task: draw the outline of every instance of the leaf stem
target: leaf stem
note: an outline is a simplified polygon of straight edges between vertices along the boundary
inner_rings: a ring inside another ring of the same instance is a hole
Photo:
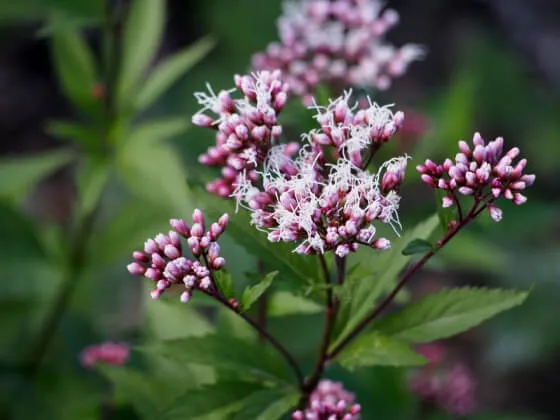
[[[404,274],[390,293],[364,318],[360,322],[328,355],[329,360],[333,359],[354,339],[382,312],[389,306],[399,292],[407,283],[414,274],[419,270],[436,254],[461,230],[477,217],[480,213],[491,202],[483,203],[483,206],[479,210],[478,207],[481,201],[477,199],[464,219],[459,220],[456,225],[450,228],[443,237],[443,238],[436,242],[435,249],[429,251]]]
[[[259,333],[259,335],[265,338],[286,360],[294,372],[300,385],[303,386],[304,381],[304,377],[300,367],[295,359],[289,351],[273,336],[265,329],[260,326],[256,321],[244,313],[240,312],[239,307],[228,300],[217,291],[208,291],[200,290],[209,296],[219,301],[224,306],[238,315]]]
[[[338,309],[338,305],[331,287],[330,275],[327,268],[324,256],[320,255],[321,264],[324,268],[326,286],[325,306],[325,324],[319,348],[316,362],[312,372],[303,385],[302,390],[302,397],[299,404],[300,409],[304,409],[308,402],[311,392],[315,389],[323,374],[327,363],[329,347]],[[337,284],[342,284],[345,276],[346,258],[335,257],[337,270]]]

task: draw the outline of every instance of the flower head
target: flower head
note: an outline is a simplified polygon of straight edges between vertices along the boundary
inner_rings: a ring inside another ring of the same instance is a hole
[[[316,118],[321,127],[302,136],[305,143],[294,157],[290,156],[296,150],[283,145],[273,146],[264,161],[261,177],[262,187],[257,187],[248,179],[241,179],[232,194],[241,205],[252,212],[252,223],[259,229],[268,232],[269,241],[297,242],[295,252],[303,254],[324,253],[331,250],[341,258],[356,250],[360,244],[379,249],[388,249],[391,243],[385,238],[375,238],[375,222],[388,223],[397,231],[400,225],[397,211],[399,207],[400,197],[397,192],[404,175],[407,157],[395,158],[382,165],[376,173],[370,173],[366,168],[368,162],[363,157],[371,153],[391,136],[402,121],[402,117],[370,102],[368,108],[357,110],[355,105],[349,105],[349,91],[325,107],[311,106],[317,110]],[[334,161],[327,160],[326,148],[334,148]]]
[[[83,349],[80,355],[80,361],[83,366],[87,368],[91,368],[98,362],[114,365],[123,365],[128,360],[130,349],[128,345],[120,343],[106,342],[90,346]]]
[[[151,292],[152,298],[157,299],[174,284],[182,284],[185,289],[180,296],[181,302],[187,302],[192,295],[193,291],[197,289],[207,292],[211,292],[216,288],[211,274],[225,266],[225,259],[220,256],[220,247],[217,241],[226,228],[228,221],[228,214],[223,214],[216,223],[212,223],[208,229],[205,225],[205,218],[202,212],[197,209],[193,212],[192,223],[191,227],[183,220],[173,218],[170,222],[172,229],[168,235],[159,234],[145,242],[144,251],[136,251],[132,254],[135,261],[127,266],[129,272],[134,275],[143,276],[151,280],[156,284],[156,288]],[[190,255],[184,256],[185,247],[190,251]],[[181,237],[186,242],[187,248],[182,244]]]
[[[253,68],[261,70],[281,69],[285,74],[292,93],[302,97],[305,103],[310,103],[313,91],[319,84],[324,83],[334,86],[373,86],[378,89],[387,89],[391,83],[391,79],[403,75],[410,63],[423,57],[423,49],[410,43],[398,49],[384,41],[384,35],[398,23],[399,17],[396,11],[389,9],[383,10],[382,2],[378,0],[339,0],[335,1],[323,0],[285,0],[284,11],[277,23],[280,41],[270,44],[264,52],[257,54],[253,57]]]
[[[417,166],[417,170],[422,174],[422,180],[433,188],[447,191],[448,195],[443,198],[443,207],[449,207],[453,205],[456,194],[471,196],[478,202],[484,202],[493,220],[500,221],[502,217],[502,211],[493,204],[499,199],[504,198],[518,205],[525,203],[527,199],[521,192],[534,183],[536,175],[523,173],[528,160],[522,159],[514,163],[520,152],[516,146],[503,154],[503,138],[499,137],[486,144],[479,133],[475,133],[473,137],[473,148],[463,141],[459,141],[459,149],[454,162],[447,158],[442,165],[438,165],[430,160],[426,160],[425,164]]]
[[[235,76],[235,84],[244,96],[235,100],[231,95],[235,90],[223,90],[216,94],[208,84],[208,93],[195,93],[195,96],[202,108],[192,119],[194,124],[216,130],[216,144],[198,159],[204,165],[222,167],[222,177],[207,185],[209,191],[221,197],[229,197],[235,188],[234,185],[241,174],[255,183],[257,176],[255,169],[262,162],[272,144],[276,142],[282,130],[278,122],[278,115],[286,104],[288,86],[282,81],[280,71],[260,71],[249,75]],[[216,117],[208,116],[207,110],[218,116]]]
[[[341,383],[328,380],[322,380],[310,396],[308,406],[305,410],[297,410],[292,415],[292,420],[359,420],[360,405],[354,403],[355,399],[354,395],[345,390]]]

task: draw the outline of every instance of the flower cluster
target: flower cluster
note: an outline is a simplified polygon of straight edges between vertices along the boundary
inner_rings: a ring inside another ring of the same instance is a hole
[[[438,406],[451,413],[459,415],[466,415],[472,413],[476,407],[476,382],[470,369],[462,363],[458,363],[448,366],[445,362],[445,350],[441,344],[430,343],[421,347],[418,351],[428,357],[429,363],[415,372],[410,378],[409,386],[414,393],[424,400]]]
[[[252,211],[252,222],[258,229],[268,231],[269,241],[299,242],[294,252],[302,254],[315,254],[333,250],[340,258],[357,249],[360,243],[380,250],[390,248],[390,242],[385,238],[375,238],[376,230],[373,223],[377,221],[390,224],[395,229],[400,226],[397,212],[400,200],[398,189],[403,179],[407,157],[394,158],[383,164],[375,174],[366,170],[369,160],[364,161],[362,156],[370,154],[397,129],[403,117],[401,113],[393,115],[387,108],[371,104],[368,108],[353,112],[355,106],[348,106],[349,92],[324,107],[313,106],[317,109],[316,119],[320,122],[321,128],[304,135],[305,144],[294,159],[289,156],[293,152],[285,145],[273,146],[265,160],[262,174],[262,190],[252,184],[250,180],[240,180],[233,194],[242,205]],[[335,146],[335,162],[326,161],[325,146]]]
[[[425,164],[417,166],[417,170],[422,174],[422,181],[434,188],[443,190],[448,193],[443,199],[442,207],[446,208],[455,205],[457,198],[456,193],[468,196],[473,196],[477,202],[482,201],[487,202],[490,215],[494,221],[500,221],[502,217],[502,210],[493,204],[498,199],[503,197],[517,205],[525,203],[527,199],[521,192],[535,182],[535,175],[523,173],[527,163],[526,159],[522,159],[514,164],[514,159],[519,156],[520,151],[516,146],[503,154],[503,138],[499,137],[487,144],[478,132],[473,135],[473,149],[464,141],[459,142],[459,151],[454,162],[447,158],[442,165],[438,165],[430,160],[426,160]]]
[[[354,395],[345,390],[342,384],[328,380],[322,380],[310,396],[308,406],[304,411],[298,410],[292,414],[292,420],[355,420],[359,419],[360,405],[354,403]]]
[[[314,89],[322,82],[336,87],[345,86],[372,86],[384,90],[390,86],[392,78],[403,75],[410,63],[422,57],[423,51],[418,45],[408,44],[398,49],[383,40],[385,33],[398,23],[399,17],[397,12],[391,9],[382,10],[384,6],[380,0],[301,0],[299,1],[285,1],[283,15],[278,19],[279,42],[271,43],[264,52],[257,54],[253,57],[253,69],[280,69],[285,73],[291,92],[303,98],[304,103],[309,104]]]
[[[209,94],[197,92],[195,96],[203,108],[191,118],[195,125],[216,129],[216,145],[208,149],[207,153],[201,156],[199,160],[203,165],[222,167],[222,177],[207,185],[208,191],[222,197],[229,197],[234,189],[233,185],[241,173],[249,179],[256,182],[257,176],[255,169],[261,164],[271,145],[276,142],[281,133],[282,129],[278,122],[278,116],[287,101],[288,85],[281,80],[281,72],[260,71],[249,76],[235,76],[235,84],[244,96],[240,99],[233,99],[231,94],[235,89],[221,91],[216,95],[208,84]],[[206,110],[218,115],[216,119],[207,115]]]
[[[226,228],[228,221],[228,214],[224,215],[206,231],[204,216],[200,210],[196,209],[193,213],[192,219],[193,223],[190,227],[184,220],[172,219],[170,223],[173,229],[168,235],[160,234],[156,235],[154,239],[148,239],[144,245],[144,251],[136,251],[132,254],[135,261],[127,266],[129,272],[134,275],[143,276],[156,283],[156,288],[151,292],[152,298],[158,299],[164,291],[173,285],[183,283],[186,290],[182,292],[180,298],[182,302],[187,302],[191,297],[194,290],[198,289],[208,293],[214,291],[216,286],[212,277],[212,272],[219,270],[225,265],[225,259],[220,256],[220,247],[217,241]],[[184,256],[181,236],[185,239],[193,258]]]
[[[82,350],[80,357],[80,361],[83,366],[87,368],[91,368],[98,362],[114,365],[123,365],[128,359],[130,350],[128,345],[124,344],[109,342],[106,342],[90,346],[89,346]]]

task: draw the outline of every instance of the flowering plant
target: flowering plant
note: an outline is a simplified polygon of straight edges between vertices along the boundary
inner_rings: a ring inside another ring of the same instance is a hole
[[[425,400],[462,415],[475,409],[474,385],[468,368],[460,364],[446,371],[417,346],[457,335],[526,300],[527,292],[472,287],[446,288],[411,302],[401,297],[415,275],[474,220],[487,216],[497,223],[503,218],[502,203],[525,204],[524,190],[535,182],[535,175],[525,173],[526,163],[517,147],[507,149],[503,138],[486,141],[476,132],[470,142],[460,140],[455,158],[410,165],[414,155],[392,155],[394,138],[403,129],[407,116],[396,106],[379,104],[362,92],[385,89],[425,52],[412,43],[396,49],[382,38],[398,21],[398,14],[375,0],[309,0],[287,3],[278,24],[280,41],[253,57],[251,73],[234,77],[234,89],[195,93],[200,109],[192,118],[196,136],[211,132],[215,142],[199,158],[202,177],[189,176],[189,185],[177,157],[169,147],[152,148],[155,141],[184,131],[184,121],[160,121],[137,124],[133,116],[148,107],[194,61],[192,50],[158,66],[137,91],[151,57],[136,45],[134,36],[153,14],[164,20],[155,2],[141,0],[131,5],[121,69],[116,65],[101,88],[91,76],[87,93],[68,82],[65,88],[83,114],[103,122],[103,144],[97,144],[87,125],[57,124],[50,128],[61,136],[84,138],[84,149],[92,149],[78,175],[85,203],[76,212],[77,245],[67,244],[73,253],[61,296],[40,337],[29,366],[33,376],[38,372],[43,356],[84,261],[99,198],[110,173],[107,149],[115,153],[120,181],[146,204],[165,189],[166,205],[174,212],[167,232],[155,233],[140,246],[134,231],[134,250],[127,268],[130,274],[147,279],[151,290],[147,311],[161,311],[144,346],[107,343],[85,348],[79,357],[84,367],[98,366],[139,413],[148,418],[203,418],[325,420],[360,419],[360,401],[347,386],[330,378],[337,366],[351,373],[371,366],[420,367],[412,377],[412,389]],[[439,195],[437,213],[412,226],[400,216],[407,205],[404,182],[416,178]],[[294,316],[321,316],[320,331],[305,357],[296,356],[298,327],[289,338],[277,336],[273,323]],[[304,104],[313,129],[284,121],[285,109],[291,101]],[[69,44],[77,48],[76,67],[85,60],[79,38],[55,38],[55,53],[63,57]],[[137,357],[151,369],[151,376],[121,367]],[[236,254],[246,254],[255,267],[237,267]],[[171,322],[192,333],[178,336],[166,329]],[[157,42],[148,37],[162,29],[143,32],[154,53]],[[204,40],[193,53],[198,58],[210,47]],[[167,172],[151,171],[151,161],[161,161]],[[66,68],[58,68],[64,82]],[[109,47],[119,51],[120,41]]]

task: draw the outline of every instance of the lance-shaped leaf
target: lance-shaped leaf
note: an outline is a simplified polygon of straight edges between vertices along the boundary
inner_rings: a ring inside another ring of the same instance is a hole
[[[222,271],[215,272],[214,275],[218,288],[222,295],[228,299],[234,298],[234,285],[232,277],[230,273],[220,270]]]
[[[344,367],[350,370],[354,370],[359,367],[376,366],[416,366],[426,363],[426,359],[422,356],[414,352],[407,343],[386,336],[377,331],[373,331],[361,335],[349,344],[337,357],[335,361]]]
[[[251,396],[263,389],[261,386],[252,382],[232,381],[220,381],[219,383],[208,385],[196,390],[191,390],[175,399],[164,411],[162,416],[157,418],[166,420],[199,419],[224,419],[239,410]]]
[[[241,301],[241,307],[242,311],[247,311],[251,307],[253,303],[257,301],[262,294],[269,288],[272,283],[273,279],[278,275],[278,270],[273,272],[269,273],[258,283],[252,286],[246,288],[243,293]]]
[[[287,367],[282,359],[269,348],[255,347],[254,343],[249,343],[243,340],[222,334],[212,334],[201,337],[191,337],[173,340],[162,341],[149,346],[142,347],[138,350],[165,355],[170,358],[187,363],[205,365],[239,372],[252,377],[268,380],[286,382],[289,378]],[[255,358],[255,353],[258,349],[259,356]]]
[[[100,117],[101,113],[101,101],[94,94],[94,88],[99,81],[96,72],[95,64],[92,53],[84,40],[77,31],[71,28],[65,27],[53,33],[51,44],[53,59],[59,82],[64,93],[69,100],[85,115],[96,119]],[[54,20],[59,19],[55,16]]]
[[[72,122],[60,121],[50,121],[45,128],[45,129],[48,134],[63,140],[72,141],[83,146],[88,150],[94,150],[96,147],[101,145],[102,138],[99,133],[96,133],[96,128],[81,124]]]
[[[138,112],[147,108],[151,105],[183,75],[191,68],[204,58],[215,45],[215,40],[211,37],[205,37],[189,47],[158,64],[146,81],[141,87],[135,100],[135,107]]]
[[[284,291],[278,291],[271,296],[268,302],[268,316],[275,316],[298,315],[309,314],[314,314],[322,311],[323,307],[313,300]]]
[[[421,253],[425,253],[434,249],[434,247],[432,243],[426,240],[422,239],[414,239],[409,242],[401,252],[403,256],[408,256]]]
[[[400,312],[390,315],[376,324],[376,328],[385,334],[404,341],[416,343],[428,342],[452,336],[470,329],[501,312],[521,304],[528,297],[528,292],[521,292],[497,289],[475,288],[466,287],[440,291],[430,295],[408,306]]]
[[[170,118],[164,118],[151,121],[134,127],[128,135],[122,137],[122,148],[132,148],[157,146],[158,143],[172,138],[184,132],[189,128],[190,124],[189,120],[185,118],[174,117]]]
[[[244,400],[242,409],[233,415],[233,420],[244,420],[248,419],[257,420],[278,420],[297,405],[300,395],[297,389],[293,388],[280,389],[266,389],[255,393]]]
[[[121,64],[121,71],[119,77],[119,96],[121,104],[130,101],[129,96],[145,72],[148,66],[154,58],[161,40],[165,19],[165,2],[162,0],[134,0],[131,4],[124,30],[123,41],[123,52]]]
[[[22,157],[6,157],[0,160],[0,198],[11,200],[17,202],[23,199],[40,180],[54,172],[70,162],[74,158],[74,153],[69,150],[60,149]]]

